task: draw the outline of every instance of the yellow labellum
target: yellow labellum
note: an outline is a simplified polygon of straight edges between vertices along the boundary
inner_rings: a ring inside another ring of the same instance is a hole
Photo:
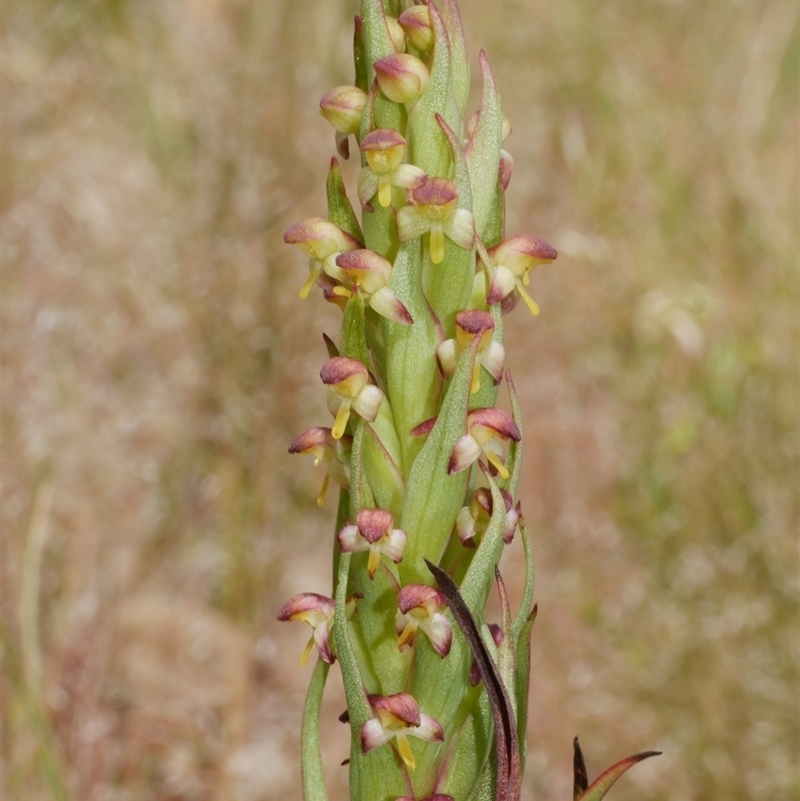
[[[318,278],[321,271],[321,262],[319,267],[315,266],[300,290],[299,295],[301,299],[305,300],[308,296],[312,287]]]
[[[398,649],[400,650],[410,641],[414,634],[416,628],[413,624],[409,623],[405,627],[402,633],[399,638],[398,643]]]
[[[300,658],[300,664],[304,666],[307,662],[310,653],[314,644],[314,640],[313,635],[309,640]]]
[[[470,388],[470,393],[474,394],[478,392],[480,388],[480,377],[481,365],[476,361],[473,367],[471,387]]]
[[[396,738],[397,747],[401,757],[408,768],[411,770],[415,770],[415,760],[405,733],[397,733]]]
[[[430,255],[432,264],[438,264],[442,262],[444,257],[444,234],[441,225],[432,225],[430,233]]]
[[[521,284],[520,282],[517,282],[517,287],[522,298],[533,315],[536,316],[539,314],[539,308],[535,301],[533,300]]]
[[[370,577],[373,577],[380,564],[381,558],[380,551],[376,548],[371,548],[369,553],[368,566],[368,573]]]
[[[488,460],[498,471],[501,477],[506,481],[509,477],[509,473],[499,456],[492,451],[486,450],[485,453]]]
[[[329,475],[326,473],[323,480],[322,486],[320,492],[317,497],[316,501],[318,506],[323,506],[329,484]]]
[[[379,186],[378,198],[379,202],[382,207],[388,207],[391,202],[392,186],[389,180],[385,179],[381,179]]]
[[[343,399],[338,409],[333,427],[330,435],[336,440],[341,439],[344,433],[350,414],[350,403],[349,399]]]

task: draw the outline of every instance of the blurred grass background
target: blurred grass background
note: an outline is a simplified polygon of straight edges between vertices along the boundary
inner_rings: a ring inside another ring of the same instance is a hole
[[[334,136],[316,112],[323,91],[351,80],[350,39],[356,0],[30,0],[2,5],[2,795],[4,799],[249,800],[299,798],[298,731],[307,670],[296,666],[307,633],[275,622],[278,607],[296,591],[328,591],[333,497],[321,511],[313,504],[321,474],[285,452],[296,433],[328,419],[316,371],[325,357],[320,331],[336,332],[338,312],[318,299],[296,300],[306,262],[280,239],[289,223],[324,212],[324,178]],[[614,759],[649,747],[665,755],[634,770],[613,790],[616,800],[800,799],[798,604],[798,94],[800,62],[798,7],[789,0],[512,1],[461,0],[473,65],[482,46],[493,63],[514,134],[506,144],[516,161],[509,197],[509,233],[534,232],[560,249],[559,261],[533,276],[542,314],[535,321],[521,309],[508,319],[508,355],[528,421],[523,506],[537,543],[539,618],[535,629],[527,799],[568,799],[571,786],[571,738],[580,733],[592,777]],[[325,697],[326,762],[333,799],[345,799],[346,733],[335,718],[344,705],[335,671]],[[503,562],[508,580],[518,581],[514,551]]]

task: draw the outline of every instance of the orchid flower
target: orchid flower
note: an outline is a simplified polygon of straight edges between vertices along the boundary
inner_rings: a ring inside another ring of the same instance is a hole
[[[497,408],[482,408],[471,411],[467,417],[467,433],[457,441],[450,455],[449,473],[457,473],[472,465],[482,454],[505,480],[510,476],[501,458],[500,443],[505,440],[521,441],[521,433],[516,423],[506,412]]]
[[[361,246],[357,239],[324,218],[310,218],[290,227],[284,234],[284,241],[288,244],[296,244],[310,257],[309,268],[309,276],[300,291],[300,298],[305,299],[308,295],[312,285],[319,279],[323,271],[333,278],[344,279],[336,265],[336,257],[342,252],[355,249]]]
[[[359,175],[358,182],[358,194],[361,204],[366,208],[373,197],[377,194],[380,205],[386,207],[390,205],[392,198],[392,187],[410,189],[426,178],[425,173],[419,168],[411,164],[404,164],[403,159],[406,152],[406,141],[401,135],[392,129],[376,129],[363,138],[361,146],[366,162]]]
[[[353,553],[361,551],[369,551],[368,569],[369,577],[373,579],[383,554],[396,563],[402,559],[407,537],[402,530],[393,528],[394,521],[392,515],[388,511],[379,509],[365,509],[358,513],[355,525],[348,525],[342,528],[338,535],[339,545],[343,553]]]
[[[478,310],[462,311],[455,317],[456,329],[456,338],[446,340],[437,347],[436,355],[440,370],[448,378],[454,374],[460,356],[469,346],[472,338],[480,337],[477,354],[473,368],[471,387],[471,394],[477,393],[480,388],[480,370],[483,366],[498,384],[502,377],[505,352],[503,345],[493,339],[495,323],[490,313]]]
[[[330,435],[335,439],[342,439],[351,411],[354,411],[370,422],[375,419],[384,396],[379,388],[369,383],[369,373],[362,363],[348,357],[338,356],[327,361],[320,370],[320,377],[328,389],[328,407],[336,419]]]
[[[333,437],[331,429],[324,427],[315,427],[308,430],[295,439],[289,447],[288,452],[292,454],[298,453],[313,455],[315,467],[321,461],[327,463],[327,469],[320,492],[317,498],[317,504],[322,507],[331,477],[343,488],[349,490],[349,466],[352,443],[352,438],[345,435],[337,439]]]
[[[450,650],[452,641],[452,627],[440,609],[445,605],[443,596],[436,590],[426,585],[410,584],[403,587],[398,594],[398,612],[396,616],[396,626],[399,639],[397,647],[401,650],[412,642],[415,632],[419,629],[425,633],[436,651],[443,657],[447,656]]]
[[[445,738],[441,724],[430,716],[421,712],[418,704],[412,696],[406,693],[399,693],[388,696],[373,694],[368,697],[369,703],[375,715],[364,724],[361,730],[361,744],[363,752],[366,753],[394,739],[398,751],[404,763],[410,770],[414,770],[416,762],[407,737],[414,737],[427,742],[440,742]]]
[[[428,234],[430,237],[430,256],[432,264],[440,264],[444,258],[444,239],[445,235],[461,248],[472,249],[474,237],[474,223],[472,214],[467,210],[456,207],[459,195],[456,184],[448,179],[427,177],[406,192],[410,204],[399,210],[397,220],[397,234],[401,243]]]
[[[331,665],[336,660],[329,645],[329,634],[334,612],[335,605],[333,599],[314,593],[303,593],[290,599],[279,612],[278,621],[288,621],[301,620],[311,625],[313,632],[302,654],[300,661],[304,666],[307,660],[312,647],[316,646],[320,658]]]

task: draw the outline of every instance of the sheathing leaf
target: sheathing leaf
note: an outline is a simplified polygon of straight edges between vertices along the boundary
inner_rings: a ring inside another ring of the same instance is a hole
[[[372,211],[364,210],[362,215],[364,231],[366,242],[368,248],[385,256],[390,262],[394,260],[398,249],[396,214],[395,210],[392,206],[384,207],[375,201]]]
[[[397,611],[397,584],[388,566],[383,566],[375,572],[374,578],[370,579],[367,570],[368,554],[354,554],[351,566],[350,584],[351,592],[359,594],[357,614],[364,646],[377,670],[380,694],[385,695],[404,691],[410,657],[409,650],[401,653],[397,646],[397,636],[395,626],[395,615]]]
[[[320,711],[324,688],[329,669],[329,664],[318,658],[307,691],[301,730],[301,764],[303,801],[328,801],[322,765],[320,735]]]
[[[348,300],[345,306],[342,325],[342,355],[360,362],[369,370],[371,366],[371,356],[366,344],[365,329],[365,313],[363,297],[359,292],[354,292]]]
[[[375,422],[366,427],[364,446],[364,460],[368,479],[377,507],[391,512],[395,519],[400,519],[404,496],[404,486],[402,476],[395,459],[384,444],[384,439],[394,439],[396,451],[399,458],[399,448],[393,428],[389,428],[387,421],[379,415]],[[387,407],[388,402],[381,405]]]
[[[454,633],[451,649],[447,657],[443,658],[436,652],[424,636],[415,638],[414,659],[410,674],[410,686],[408,691],[416,698],[422,710],[439,721],[443,725],[446,743],[453,737],[461,721],[457,720],[457,713],[464,698],[465,689],[468,685],[468,674],[471,661],[471,651],[463,638]],[[417,763],[413,778],[417,797],[424,798],[433,793],[433,781],[436,777],[436,766],[441,758],[445,744],[431,743],[420,743],[418,749],[415,742],[415,755]],[[455,631],[456,625],[449,612],[448,616]],[[432,583],[429,577],[426,583]]]
[[[424,444],[424,437],[412,437],[411,430],[422,422],[436,415],[441,385],[441,378],[435,356],[435,350],[441,339],[437,325],[422,291],[422,243],[417,239],[401,245],[394,263],[390,286],[415,320],[410,327],[386,320],[382,323],[387,344],[386,357],[387,392],[393,407],[397,434],[402,454],[402,470],[406,478],[416,457]]]
[[[449,746],[443,769],[437,782],[437,791],[455,798],[468,798],[475,789],[487,765],[492,746],[494,726],[488,697],[480,684],[476,687],[468,690],[457,716],[458,721],[463,719]]]
[[[536,615],[536,607],[525,621],[516,640],[516,665],[515,690],[518,714],[517,715],[517,731],[520,750],[520,760],[521,770],[524,774],[527,751],[527,716],[530,680],[530,649],[531,635]]]
[[[513,628],[513,634],[515,642],[519,637],[521,632],[525,626],[531,612],[533,600],[535,581],[535,560],[532,545],[525,521],[523,516],[520,516],[518,526],[523,547],[525,571],[525,578],[523,594]]]
[[[433,3],[428,5],[435,38],[430,67],[430,76],[423,94],[413,107],[408,117],[407,136],[409,151],[409,162],[423,169],[429,176],[450,177],[452,162],[444,134],[434,118],[437,113],[442,113],[452,128],[459,125],[459,115],[452,92],[450,65],[450,46],[443,20]]]
[[[368,75],[368,65],[364,47],[363,32],[363,23],[360,16],[356,16],[354,22],[354,27],[353,50],[355,70],[355,85],[366,93],[369,89],[371,81]]]
[[[505,502],[496,483],[487,471],[486,476],[492,496],[493,510],[489,525],[483,536],[460,587],[461,595],[470,611],[475,616],[480,615],[485,605],[492,584],[495,568],[499,561],[504,546],[503,533],[505,525]]]
[[[498,175],[495,180],[494,192],[486,224],[483,229],[482,239],[487,248],[492,248],[500,244],[505,238],[505,193],[498,173]]]
[[[378,60],[394,53],[395,49],[387,24],[382,0],[362,0],[360,13],[362,32],[362,38],[366,71],[367,86],[371,87],[376,75],[373,64]]]
[[[516,498],[523,458],[524,429],[521,409],[515,387],[510,370],[506,370],[506,379],[511,407],[511,415],[521,434],[519,442],[510,441],[509,452],[507,466],[510,476],[504,487],[512,497]]]
[[[450,46],[451,64],[451,73],[453,93],[458,111],[459,120],[463,118],[470,93],[470,72],[468,55],[465,36],[462,21],[456,0],[442,0],[442,5],[441,15],[447,31]],[[457,133],[461,134],[460,130],[456,128]]]
[[[452,338],[455,334],[455,315],[466,308],[472,289],[476,260],[474,248],[464,249],[445,236],[444,247],[444,258],[441,264],[428,264],[426,283],[426,293],[432,307],[443,326],[445,337]],[[466,210],[472,213],[472,194],[470,180],[465,156],[458,138],[445,118],[437,113],[436,120],[444,135],[454,159],[454,180],[459,193],[457,208]]]
[[[354,522],[359,511],[365,509],[374,508],[374,498],[365,473],[364,462],[364,444],[366,436],[366,429],[367,423],[363,420],[359,420],[355,427],[351,453],[350,476],[350,501],[349,520]]]
[[[364,236],[355,213],[347,195],[338,160],[332,157],[326,187],[327,193],[328,217],[330,221],[363,244]]]
[[[468,801],[495,801],[496,795],[496,789],[497,763],[496,755],[492,753],[476,786],[472,794],[468,797]]]
[[[448,473],[450,458],[455,442],[466,432],[466,419],[472,367],[478,342],[474,340],[471,347],[463,352],[444,398],[435,424],[411,469],[406,484],[406,497],[401,527],[409,537],[404,557],[400,565],[401,583],[425,583],[430,580],[424,562],[425,558],[439,562],[452,531],[458,511],[464,503],[469,475],[467,470],[452,474]]]
[[[497,663],[502,680],[508,691],[514,717],[514,721],[518,719],[516,687],[516,650],[513,637],[511,611],[506,589],[498,568],[495,569],[497,588],[501,606],[501,629],[503,637],[498,649]]]
[[[502,134],[502,111],[493,73],[485,54],[481,50],[480,61],[483,84],[483,93],[477,125],[466,154],[466,158],[473,190],[473,212],[478,235],[483,239],[486,234],[495,200]]]
[[[336,535],[345,524],[348,519],[350,511],[350,492],[340,487],[337,509],[336,524],[332,538],[333,544],[333,557],[332,594],[335,595],[337,589],[339,560],[341,555],[339,544]]]
[[[380,59],[396,52],[386,21],[386,17],[381,0],[362,0],[361,7],[365,63],[366,67],[367,87],[371,88],[376,77],[373,64]],[[373,113],[376,128],[392,128],[399,131],[403,131],[406,121],[406,112],[403,106],[389,100],[379,92],[375,96]],[[362,125],[361,138],[366,134]]]
[[[518,639],[529,617],[533,600],[533,592],[536,581],[536,563],[533,552],[533,548],[524,517],[520,515],[518,526],[525,560],[525,583],[522,593],[522,597],[516,619],[514,621],[514,640]]]

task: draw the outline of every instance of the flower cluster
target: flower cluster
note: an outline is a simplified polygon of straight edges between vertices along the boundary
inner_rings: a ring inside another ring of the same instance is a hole
[[[554,248],[529,233],[505,237],[505,197],[514,163],[503,145],[512,128],[503,114],[491,67],[483,51],[479,57],[483,90],[479,110],[464,123],[470,83],[465,40],[455,0],[362,0],[355,27],[355,84],[332,88],[320,101],[320,113],[334,128],[337,154],[349,159],[354,141],[360,157],[354,209],[335,156],[327,180],[327,216],[305,219],[285,230],[284,241],[299,247],[310,261],[299,295],[305,300],[316,286],[324,299],[342,309],[341,333],[336,342],[326,337],[329,354],[319,370],[333,423],[307,430],[290,445],[289,452],[310,454],[328,467],[318,501],[322,506],[330,477],[340,486],[334,546],[334,584],[331,597],[306,592],[291,599],[279,613],[279,621],[303,620],[313,628],[301,661],[315,648],[319,657],[310,685],[303,726],[304,798],[325,798],[319,749],[319,708],[329,665],[338,659],[343,677],[351,732],[349,762],[353,798],[444,801],[481,797],[517,799],[524,760],[530,635],[534,618],[532,551],[516,496],[522,460],[523,427],[513,383],[505,367],[503,319],[521,299],[534,315],[540,310],[529,294],[532,269],[557,258]],[[521,610],[512,617],[497,563],[520,530],[525,578]],[[500,623],[483,623],[483,606],[496,583],[502,612]],[[504,377],[510,403],[501,409],[499,393]]]
[[[464,123],[470,86],[467,50],[455,0],[362,0],[355,26],[355,84],[333,88],[320,100],[320,113],[333,126],[338,156],[349,159],[353,140],[361,157],[353,208],[336,157],[332,158],[327,183],[327,215],[300,221],[286,230],[284,240],[299,247],[310,261],[299,295],[305,300],[316,286],[324,299],[343,310],[338,340],[325,336],[328,354],[319,371],[333,423],[303,432],[288,451],[309,454],[328,468],[316,502],[323,506],[331,477],[339,485],[332,596],[308,592],[295,596],[279,611],[278,620],[307,622],[313,629],[300,661],[315,649],[319,657],[309,687],[303,721],[303,791],[305,801],[326,799],[320,751],[320,706],[329,666],[338,659],[344,684],[350,733],[349,767],[353,801],[465,801],[470,798],[519,799],[525,760],[530,636],[535,616],[532,548],[516,496],[522,462],[522,419],[503,344],[503,320],[522,300],[534,316],[540,309],[529,293],[532,269],[555,260],[557,251],[538,237],[526,233],[505,236],[505,198],[514,163],[504,146],[512,128],[503,111],[486,54],[478,54],[483,88],[479,109]],[[599,801],[618,776],[652,751],[619,762],[589,786],[576,738],[574,795],[582,801]],[[502,552],[516,541],[523,550],[524,586],[520,610],[513,616],[498,565]],[[493,585],[500,596],[500,621],[487,624],[482,613]],[[499,393],[505,378],[509,406],[501,409]]]

